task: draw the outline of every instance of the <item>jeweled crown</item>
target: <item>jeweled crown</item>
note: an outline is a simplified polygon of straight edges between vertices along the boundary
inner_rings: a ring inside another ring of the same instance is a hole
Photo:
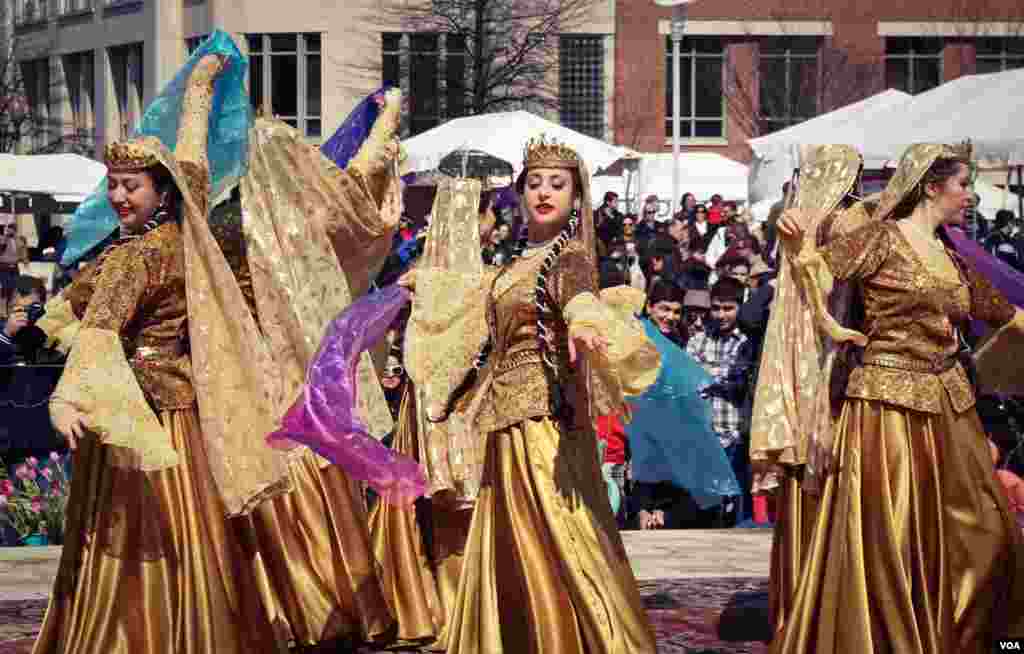
[[[958,144],[952,145],[947,145],[944,149],[943,155],[952,158],[960,159],[971,162],[973,153],[973,146],[969,139]]]
[[[579,156],[573,148],[543,134],[528,141],[524,150],[524,169],[551,167],[564,168],[577,168],[580,162]]]
[[[109,171],[114,172],[122,172],[142,170],[161,163],[155,153],[143,143],[133,140],[119,141],[108,144],[105,148],[104,158]]]

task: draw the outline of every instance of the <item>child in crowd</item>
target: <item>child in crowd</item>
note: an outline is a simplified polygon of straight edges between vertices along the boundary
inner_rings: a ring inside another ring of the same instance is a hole
[[[725,503],[723,517],[727,523],[736,524],[750,518],[748,435],[744,433],[743,407],[748,391],[750,373],[754,363],[749,341],[738,329],[737,318],[746,287],[732,278],[722,278],[711,289],[709,319],[703,331],[695,333],[687,342],[687,352],[698,361],[713,378],[714,382],[705,388],[703,394],[712,404],[712,425],[731,463],[744,494]]]

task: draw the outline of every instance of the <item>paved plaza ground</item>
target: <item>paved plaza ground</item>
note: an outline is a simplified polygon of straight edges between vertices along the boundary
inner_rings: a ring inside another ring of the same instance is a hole
[[[672,531],[622,532],[648,613],[656,630],[661,654],[766,654],[768,632],[767,581],[771,540],[771,530],[678,530]],[[60,547],[0,547],[0,654],[29,654],[33,637],[38,630],[60,554]]]

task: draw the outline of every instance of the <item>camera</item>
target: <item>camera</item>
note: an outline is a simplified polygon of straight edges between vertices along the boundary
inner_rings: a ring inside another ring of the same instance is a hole
[[[29,325],[33,325],[45,315],[45,310],[44,305],[38,302],[35,302],[27,306],[26,311],[26,317]]]

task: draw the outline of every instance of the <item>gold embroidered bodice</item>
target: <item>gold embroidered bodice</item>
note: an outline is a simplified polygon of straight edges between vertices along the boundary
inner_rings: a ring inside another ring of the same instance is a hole
[[[947,392],[955,411],[962,412],[973,406],[975,398],[964,368],[955,358],[958,347],[957,328],[965,329],[970,318],[985,321],[998,328],[1012,320],[1014,308],[986,279],[958,259],[963,278],[956,282],[938,276],[923,263],[893,221],[868,224],[820,250],[821,254],[835,279],[858,281],[865,308],[863,330],[869,340],[863,355],[863,364],[852,372],[846,391],[848,397],[877,400],[919,411],[937,413],[941,411],[941,393]]]
[[[117,333],[122,343],[126,357],[148,400],[159,410],[189,407],[194,401],[188,343],[184,260],[180,227],[171,221],[136,238],[124,239],[110,246],[78,276],[65,295],[84,328],[108,329]]]
[[[501,429],[526,419],[550,415],[552,407],[552,387],[538,348],[537,323],[538,310],[535,303],[535,285],[539,269],[551,245],[531,251],[501,271],[493,280],[487,300],[487,320],[493,346],[489,361],[493,374],[493,379],[483,403],[477,425],[484,433]],[[565,247],[548,275],[548,289],[554,314],[548,323],[554,333],[554,351],[550,359],[556,364],[555,379],[564,398],[574,398],[575,371],[568,361],[568,327],[563,312],[571,300],[580,294],[597,292],[582,244],[571,240]]]

